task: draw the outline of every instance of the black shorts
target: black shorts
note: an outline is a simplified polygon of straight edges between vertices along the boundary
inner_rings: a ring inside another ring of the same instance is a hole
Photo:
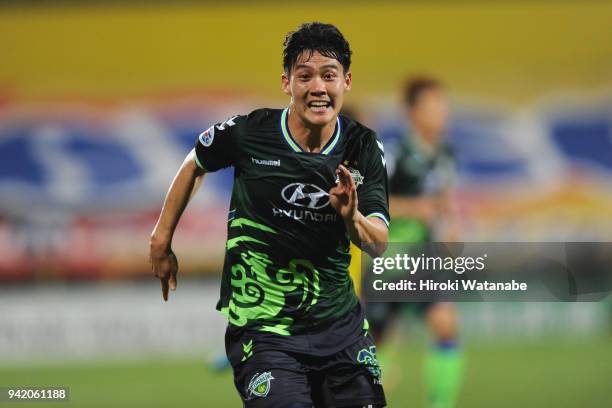
[[[246,408],[310,408],[355,407],[370,406],[374,408],[384,407],[386,403],[381,381],[381,372],[376,356],[376,349],[370,335],[366,333],[361,335],[353,344],[338,352],[329,356],[318,356],[278,350],[263,350],[251,352],[248,343],[234,342],[227,344],[227,352],[234,371],[234,382]]]

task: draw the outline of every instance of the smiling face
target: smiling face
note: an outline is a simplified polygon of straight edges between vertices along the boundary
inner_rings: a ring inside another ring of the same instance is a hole
[[[285,73],[282,76],[282,85],[284,92],[291,96],[291,111],[296,113],[305,127],[323,127],[334,122],[342,107],[344,93],[350,89],[352,80],[350,72],[345,73],[343,67],[337,59],[324,56],[317,52],[304,51],[297,59],[289,74]]]

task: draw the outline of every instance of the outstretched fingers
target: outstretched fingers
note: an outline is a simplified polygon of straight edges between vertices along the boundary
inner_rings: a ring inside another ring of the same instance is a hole
[[[339,164],[338,168],[340,172],[341,177],[340,178],[343,182],[344,185],[349,189],[355,188],[355,184],[350,172],[345,166]]]
[[[168,301],[169,287],[169,279],[167,278],[160,278],[162,293],[163,299],[164,301]]]
[[[170,290],[175,291],[177,287],[177,280],[176,278],[178,270],[178,262],[174,254],[171,250],[170,253],[155,259],[151,258],[153,272],[160,281],[161,288],[164,301],[168,300]]]
[[[169,279],[169,286],[170,290],[175,291],[176,291],[177,285],[176,273],[172,273]]]

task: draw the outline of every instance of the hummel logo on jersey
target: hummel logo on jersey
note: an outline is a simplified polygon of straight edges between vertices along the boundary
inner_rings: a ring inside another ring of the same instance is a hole
[[[241,358],[241,362],[243,362],[245,361],[253,355],[253,341],[252,339],[247,343],[243,343],[243,350],[244,354],[242,360]]]
[[[258,165],[275,166],[279,167],[281,166],[281,162],[279,158],[279,160],[263,160],[252,157],[252,159],[251,157],[253,163]]]
[[[226,120],[226,121],[216,125],[216,128],[219,130],[225,130],[227,126],[228,127],[234,126],[236,124],[234,121],[238,116],[239,115],[234,115]]]
[[[328,193],[316,185],[300,183],[292,183],[283,188],[281,194],[284,200],[289,203],[299,207],[305,207],[311,209],[319,209],[329,205],[329,197]]]

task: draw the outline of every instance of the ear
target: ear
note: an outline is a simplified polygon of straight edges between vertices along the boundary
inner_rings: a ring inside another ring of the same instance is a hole
[[[350,91],[352,86],[352,73],[349,71],[345,76],[345,91]]]
[[[290,79],[285,72],[281,76],[281,82],[282,82],[281,86],[284,93],[290,96],[291,96],[290,81]]]

